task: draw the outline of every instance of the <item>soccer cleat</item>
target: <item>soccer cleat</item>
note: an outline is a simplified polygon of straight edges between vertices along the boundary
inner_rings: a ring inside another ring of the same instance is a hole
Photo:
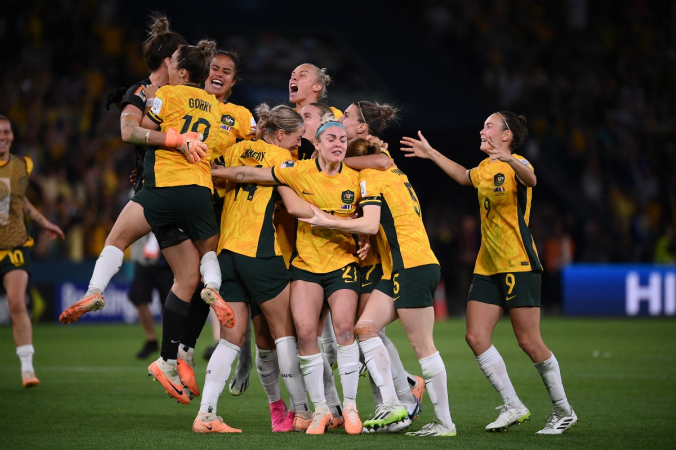
[[[251,367],[251,362],[246,366],[244,362],[240,368],[239,360],[234,374],[229,384],[229,391],[231,395],[236,396],[242,395],[247,389],[249,385],[249,379]]]
[[[348,406],[343,408],[343,417],[345,422],[344,424],[346,433],[350,435],[361,434],[363,428],[361,420],[359,417],[358,412],[353,404],[349,404]]]
[[[425,382],[423,378],[419,376],[415,375],[414,378],[416,382],[411,388],[411,392],[420,402],[422,406],[423,396],[423,395],[425,391]]]
[[[159,350],[159,349],[157,341],[146,341],[142,349],[137,353],[136,357],[139,359],[144,359],[151,355]]]
[[[295,412],[291,411],[288,411],[286,416],[281,424],[276,427],[273,427],[272,432],[290,432],[295,431],[294,426]]]
[[[202,290],[200,295],[203,301],[204,301],[212,307],[220,323],[227,328],[234,328],[236,321],[234,313],[227,303],[222,299],[219,293],[216,289],[210,287],[206,287]]]
[[[550,435],[555,434],[561,434],[577,424],[578,420],[577,416],[571,407],[571,411],[570,415],[564,416],[560,415],[555,412],[550,413],[547,417],[547,423],[544,429],[537,432],[537,434],[546,434]]]
[[[399,422],[408,422],[409,426],[411,422],[408,417],[408,413],[406,409],[403,405],[394,403],[383,403],[376,408],[375,415],[371,418],[363,423],[363,427],[375,430],[377,432],[385,432],[384,427]]]
[[[493,422],[486,426],[486,431],[497,432],[502,432],[507,431],[509,427],[522,424],[530,420],[531,415],[528,409],[522,404],[519,406],[511,406],[505,405],[497,407],[496,409],[500,410],[498,418]]]
[[[195,378],[194,369],[194,364],[191,365],[189,362],[180,358],[177,358],[177,369],[180,380],[187,389],[197,398],[200,394],[200,390],[198,386]]]
[[[287,418],[287,407],[283,399],[280,399],[276,401],[269,404],[270,408],[271,422],[271,427],[273,430],[277,427],[285,423]]]
[[[345,419],[341,416],[333,416],[333,420],[331,426],[330,424],[329,429],[343,429],[345,424]]]
[[[293,421],[293,431],[298,432],[306,432],[313,420],[313,415],[308,411],[303,411],[299,412],[290,412],[287,417],[287,421],[291,414],[294,414]]]
[[[368,373],[368,367],[364,364],[360,362],[359,363],[359,376],[362,377],[366,376]]]
[[[102,310],[105,304],[105,300],[101,294],[91,294],[86,296],[64,310],[59,318],[60,323],[68,324],[73,323],[80,319],[86,312]]]
[[[407,432],[406,435],[409,436],[424,436],[447,437],[453,437],[457,435],[455,425],[450,426],[452,427],[447,427],[440,423],[436,421],[425,425],[419,430],[414,432]]]
[[[206,414],[202,415],[200,412],[195,420],[194,419],[192,430],[197,433],[240,433],[243,431],[231,427],[224,423],[221,417]]]
[[[160,382],[168,394],[179,402],[185,404],[190,404],[190,399],[186,391],[180,380],[180,377],[176,366],[165,361],[161,357],[148,367],[148,375],[153,377],[153,379]]]
[[[312,420],[309,426],[306,431],[306,434],[311,434],[315,435],[320,434],[324,434],[325,432],[331,424],[333,417],[330,411],[325,413],[315,412],[312,416]]]
[[[412,421],[416,420],[418,417],[422,412],[423,407],[422,402],[421,400],[414,396],[416,400],[416,405],[412,413],[409,414],[409,419]]]
[[[23,372],[22,375],[22,383],[25,388],[29,388],[38,386],[40,383],[39,379],[37,378],[33,372]]]

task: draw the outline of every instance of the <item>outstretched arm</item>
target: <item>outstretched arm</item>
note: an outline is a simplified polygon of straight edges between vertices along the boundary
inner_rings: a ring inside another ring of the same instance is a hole
[[[456,163],[443,155],[429,144],[420,131],[418,132],[419,140],[407,137],[403,137],[400,143],[407,146],[401,148],[402,151],[407,152],[406,157],[417,157],[425,159],[430,159],[436,163],[443,171],[461,185],[466,186],[473,186],[469,176],[469,171],[464,167]]]
[[[226,180],[241,183],[257,183],[269,186],[274,186],[279,184],[272,175],[273,168],[269,167],[265,168],[261,168],[248,166],[234,166],[232,167],[226,167],[212,168],[211,173],[212,177],[217,178],[222,178]]]
[[[65,240],[65,236],[63,232],[59,227],[48,220],[34,207],[27,197],[24,197],[24,204],[23,208],[24,212],[33,220],[38,223],[41,227],[45,229],[50,239],[54,239],[58,236]]]

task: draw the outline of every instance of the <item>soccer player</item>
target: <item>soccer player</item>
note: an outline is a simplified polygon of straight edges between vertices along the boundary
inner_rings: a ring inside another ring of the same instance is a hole
[[[34,242],[26,227],[25,214],[47,231],[49,237],[53,239],[59,236],[64,239],[63,231],[59,227],[48,220],[32,205],[25,195],[29,177],[33,168],[32,160],[26,156],[11,155],[10,151],[14,136],[11,123],[7,117],[0,115],[0,274],[7,296],[10,316],[12,320],[13,334],[17,355],[21,362],[21,373],[23,386],[27,388],[39,385],[40,381],[36,376],[33,364],[34,348],[32,344],[32,327],[25,303],[25,295],[31,270],[30,248]]]
[[[333,313],[334,328],[338,344],[338,366],[343,388],[343,416],[347,434],[359,434],[363,430],[356,406],[359,358],[358,345],[354,337],[354,327],[360,277],[359,268],[353,255],[356,244],[349,234],[329,230],[319,232],[313,231],[309,225],[298,222],[296,249],[291,263],[292,283],[291,308],[299,343],[300,362],[307,390],[315,407],[312,421],[305,432],[309,434],[323,434],[334,418],[325,400],[323,379],[324,365],[317,342],[318,320],[326,297]],[[288,161],[271,169],[247,167],[214,169],[212,175],[243,183],[274,183],[288,186],[305,201],[340,217],[352,217],[359,199],[357,172],[343,165],[348,135],[341,123],[332,120],[321,125],[314,138],[318,153],[315,160]],[[302,205],[298,212],[281,194],[291,215],[309,217],[312,213],[308,206]]]
[[[381,336],[381,329],[399,317],[420,363],[437,421],[424,425],[421,430],[406,434],[414,436],[456,436],[456,429],[449,412],[446,368],[433,342],[434,313],[433,308],[434,292],[440,280],[440,271],[438,261],[431,249],[421,216],[420,203],[406,175],[395,166],[386,171],[364,170],[360,172],[361,205],[364,217],[348,221],[338,220],[313,207],[313,218],[299,220],[310,224],[316,229],[329,229],[355,233],[377,235],[378,248],[383,264],[383,276],[371,294],[354,328],[370,374],[380,390],[382,402],[377,408],[374,417],[363,424],[366,429],[397,431],[410,425],[409,412],[399,399],[392,375],[391,360]]]
[[[112,276],[119,270],[124,249],[139,238],[152,230],[176,278],[165,303],[163,314],[163,334],[160,358],[149,366],[149,374],[159,381],[170,395],[182,403],[188,404],[190,400],[181,383],[176,366],[178,347],[188,313],[190,300],[202,275],[205,286],[201,293],[202,299],[213,306],[221,323],[231,327],[235,325],[235,319],[231,309],[221,298],[218,292],[221,282],[220,268],[215,254],[218,230],[211,201],[210,153],[220,138],[217,99],[198,87],[208,76],[215,45],[214,41],[202,41],[196,46],[181,46],[173,54],[168,66],[169,84],[158,89],[151,109],[141,123],[132,130],[133,135],[145,136],[140,142],[164,141],[164,146],[152,147],[145,160],[145,185],[123,209],[106,241],[106,245],[96,265],[87,295],[63,312],[60,319],[63,323],[73,323],[86,312],[101,309],[104,304],[102,293]],[[188,138],[174,130],[179,127],[184,131],[202,134],[204,142],[193,138]],[[207,152],[200,150],[206,145]],[[150,130],[157,127],[162,131]]]
[[[313,64],[309,63],[304,63],[295,68],[292,72],[289,82],[289,101],[296,105],[296,110],[300,112],[305,105],[316,103],[327,97],[327,91],[326,87],[331,83],[331,78],[327,73],[325,68],[320,68]],[[342,112],[334,107],[330,107],[336,119],[338,119],[342,116]]]
[[[419,131],[419,139],[404,137],[401,142],[408,156],[433,160],[442,170],[461,185],[478,189],[482,234],[482,240],[474,271],[474,278],[468,294],[466,339],[476,357],[479,366],[503,400],[497,420],[487,425],[486,431],[506,431],[509,427],[530,420],[530,413],[518,397],[510,380],[503,359],[491,342],[492,331],[506,308],[519,344],[533,362],[547,389],[553,406],[553,412],[548,415],[546,425],[538,434],[561,434],[577,422],[577,417],[567,400],[557,359],[544,343],[540,333],[540,296],[542,267],[528,226],[533,188],[537,180],[532,165],[523,157],[514,153],[527,136],[526,119],[511,112],[496,112],[487,118],[480,133],[480,150],[489,155],[476,167],[468,170],[444,156],[430,145]]]
[[[221,339],[209,362],[200,410],[192,429],[197,432],[240,432],[227,426],[216,415],[217,402],[227,380],[232,365],[240,350],[248,320],[250,302],[256,302],[264,315],[275,343],[280,371],[292,401],[290,410],[295,414],[304,414],[309,421],[310,415],[298,359],[297,346],[289,301],[291,275],[282,258],[273,223],[275,204],[280,198],[275,187],[252,183],[242,184],[227,182],[219,245],[219,261],[223,278],[221,293],[226,296],[238,320],[239,326],[221,329]],[[239,143],[229,148],[224,156],[225,166],[272,167],[291,159],[289,150],[297,146],[303,131],[303,121],[299,114],[287,106],[277,106],[271,110],[265,103],[257,108],[258,124],[266,130],[261,140]],[[293,421],[286,421],[286,407],[278,389],[270,402],[273,432],[293,431]]]

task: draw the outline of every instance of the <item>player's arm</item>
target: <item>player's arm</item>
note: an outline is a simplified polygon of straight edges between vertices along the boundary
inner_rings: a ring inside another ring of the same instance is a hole
[[[300,218],[298,220],[311,224],[313,228],[333,229],[351,233],[367,235],[374,235],[378,232],[380,221],[380,216],[381,206],[372,204],[362,206],[363,212],[363,216],[352,220],[343,220],[332,216],[325,213],[314,205],[310,205],[314,215],[308,219]]]
[[[443,171],[458,183],[464,186],[473,186],[469,176],[469,172],[466,168],[444,156],[438,151],[431,147],[420,131],[418,133],[420,140],[407,137],[403,137],[400,143],[407,146],[401,148],[402,151],[407,152],[406,157],[417,157],[434,161]]]
[[[391,161],[389,157],[383,153],[368,155],[350,157],[346,157],[343,161],[345,165],[355,170],[372,169],[383,171],[389,169],[391,165]]]
[[[28,198],[24,196],[24,201],[23,210],[30,218],[36,222],[43,228],[47,231],[48,236],[52,239],[56,238],[58,235],[61,239],[65,239],[65,236],[63,232],[59,227],[48,220],[36,209],[28,199]]]
[[[276,188],[280,195],[288,212],[293,216],[299,218],[311,218],[314,214],[311,208],[311,204],[305,200],[301,199],[294,190],[287,186],[279,185]]]
[[[262,168],[246,166],[238,166],[236,167],[221,167],[210,170],[213,178],[221,178],[230,181],[241,183],[255,183],[269,186],[273,186],[281,184],[274,177],[272,173],[273,167]]]

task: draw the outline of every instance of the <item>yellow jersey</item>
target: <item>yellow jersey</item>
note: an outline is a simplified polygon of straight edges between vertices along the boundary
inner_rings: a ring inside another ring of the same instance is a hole
[[[219,127],[219,103],[214,96],[199,88],[185,85],[164,86],[159,89],[147,117],[160,126],[160,130],[165,132],[172,127],[182,134],[188,132],[200,132],[208,148],[207,155],[200,163],[190,164],[179,150],[160,147],[149,147],[144,163],[145,176],[144,187],[164,187],[190,185],[204,186],[212,189],[210,166],[211,156],[214,148],[225,135],[225,131]]]
[[[256,125],[256,122],[251,112],[245,107],[228,102],[229,103],[219,103],[219,128],[225,132],[224,136],[213,153],[211,159],[212,162],[217,161],[220,157],[224,155],[226,150],[237,142],[243,140],[251,140],[254,136],[248,136]]]
[[[336,175],[331,176],[322,171],[317,160],[290,161],[274,167],[272,174],[276,181],[291,188],[303,199],[323,210],[338,217],[349,217],[353,215],[360,200],[358,185],[359,172],[341,164],[339,171]],[[294,267],[319,274],[331,272],[357,261],[354,255],[356,248],[356,236],[334,230],[326,230],[314,229],[305,222],[297,221],[295,251],[290,262]]]
[[[429,240],[422,220],[420,205],[414,190],[404,172],[394,166],[386,171],[379,171],[371,169],[362,170],[359,177],[362,200],[359,206],[377,205],[381,207],[380,229],[377,235],[378,247],[382,262],[384,279],[390,279],[392,272],[408,268],[431,264],[439,264],[430,246]]]
[[[223,205],[223,214],[221,218],[221,234],[218,244],[218,254],[224,249],[254,258],[268,258],[281,255],[273,223],[273,218],[275,210],[275,203],[282,200],[274,186],[260,186],[255,183],[248,183],[244,184],[228,181],[225,191],[225,201]],[[231,146],[225,153],[225,167],[241,166],[264,167],[270,167],[289,160],[290,154],[288,150],[269,144],[262,140],[257,141],[243,141]]]
[[[28,183],[28,179],[34,167],[32,160],[27,156],[20,156],[9,154],[9,161],[0,161],[0,260],[12,252],[5,251],[19,246],[28,247],[33,245],[33,239],[29,236],[25,221],[24,208],[24,199]]]
[[[493,161],[487,158],[476,167],[471,169],[469,173],[472,184],[477,189],[480,208],[482,240],[475,267],[474,273],[484,275],[510,272],[543,271],[532,236],[528,228],[532,195],[532,188],[524,185],[517,179],[514,171],[507,162]],[[513,154],[514,158],[534,170],[531,164],[521,156]]]

